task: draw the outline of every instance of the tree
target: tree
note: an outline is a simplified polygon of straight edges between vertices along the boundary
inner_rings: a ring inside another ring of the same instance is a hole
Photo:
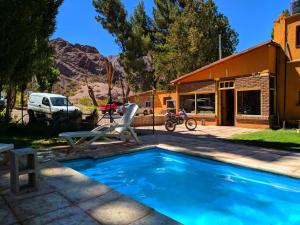
[[[126,44],[130,34],[130,25],[127,20],[127,12],[124,7],[120,0],[93,0],[93,4],[98,14],[95,19],[107,30],[115,37],[116,42],[122,50],[123,51],[127,50],[126,49]]]
[[[193,1],[186,1],[185,4],[177,4],[177,12],[179,12],[173,22],[168,24],[168,32],[165,43],[163,44],[162,51],[158,51],[155,55],[155,70],[157,74],[157,77],[161,77],[160,83],[160,87],[164,89],[170,89],[170,81],[181,75],[188,73],[219,59],[219,48],[218,37],[220,33],[222,36],[222,56],[228,56],[235,52],[238,41],[238,35],[230,26],[227,17],[217,11],[217,7],[213,1],[205,1],[195,0]]]
[[[128,39],[126,51],[121,55],[122,62],[125,67],[130,75],[126,77],[129,84],[130,84],[134,91],[145,91],[150,89],[153,85],[154,73],[152,63],[152,58],[151,51],[153,47],[153,23],[150,17],[147,16],[144,5],[144,1],[140,1],[135,9],[133,14],[130,19],[131,31],[129,39]]]
[[[134,14],[128,21],[127,17],[127,13],[122,3],[118,0],[107,1],[103,0],[94,0],[93,4],[98,14],[96,18],[97,21],[114,36],[116,42],[122,50],[120,57],[120,64],[124,67],[126,80],[133,89],[138,90],[142,89],[139,81],[144,78],[148,77],[150,71],[145,70],[146,64],[144,58],[147,55],[149,46],[151,42],[149,34],[151,31],[151,19],[146,15],[143,2],[140,2],[135,10]],[[129,91],[122,91],[128,95]],[[122,84],[123,88],[124,84]]]
[[[104,28],[114,37],[116,42],[122,51],[121,56],[122,58],[122,53],[126,51],[131,31],[131,27],[127,19],[127,12],[124,6],[120,0],[112,0],[108,1],[104,0],[93,0],[93,6],[95,7],[97,14],[96,19],[102,26]],[[126,74],[125,76],[130,76],[130,69],[123,64],[121,60],[121,65],[123,65],[125,70]],[[123,93],[129,93],[130,90],[125,91],[123,88]],[[125,88],[125,84],[122,84],[122,87]]]
[[[146,14],[143,1],[140,1],[129,21],[127,19],[127,13],[122,4],[119,0],[106,1],[102,0],[94,0],[94,4],[98,13],[101,15],[96,18],[115,38],[122,50],[121,57],[121,61],[126,73],[126,78],[131,87],[136,91],[148,90],[152,88],[156,89],[157,85],[161,89],[171,89],[170,80],[174,79],[181,75],[218,60],[219,56],[218,35],[222,34],[222,52],[225,57],[235,52],[238,41],[238,35],[230,26],[227,17],[217,11],[217,7],[213,0],[154,0],[155,6],[153,10],[153,20]]]
[[[50,93],[52,90],[53,85],[58,81],[58,76],[59,78],[60,73],[59,69],[55,68],[52,64],[45,65],[43,68],[39,67],[35,74],[36,76],[39,87],[39,91],[44,92],[42,91],[46,91]],[[43,65],[42,63],[41,65]]]
[[[8,1],[4,0],[0,0],[0,65],[0,80],[6,84],[7,92],[7,98],[8,106],[6,110],[6,121],[9,121],[12,108],[14,104],[15,94],[18,89],[24,90],[31,79],[36,62],[47,56],[49,51],[48,41],[50,36],[55,30],[55,19],[58,11],[58,7],[62,4],[62,0],[35,0],[37,1],[26,0],[22,1],[12,0]]]

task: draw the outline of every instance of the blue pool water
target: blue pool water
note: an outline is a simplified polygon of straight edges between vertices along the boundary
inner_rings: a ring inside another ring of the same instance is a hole
[[[109,186],[126,195],[131,197],[184,224],[191,225],[300,225],[300,180],[258,171],[209,160],[169,152],[161,149],[156,148],[147,151],[99,160],[84,159],[64,162],[64,164],[92,178]]]

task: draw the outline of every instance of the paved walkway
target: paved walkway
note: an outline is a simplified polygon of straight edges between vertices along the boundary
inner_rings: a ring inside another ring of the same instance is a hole
[[[250,133],[260,131],[257,129],[241,128],[237,127],[227,126],[198,126],[195,131],[188,131],[184,125],[181,125],[176,127],[176,131],[171,135],[192,136],[200,138],[206,137],[205,138],[209,137],[214,138],[226,138],[239,134]],[[142,134],[151,134],[152,132],[152,127],[147,126],[149,127],[138,127],[136,128],[137,132],[138,132]],[[156,126],[155,129],[157,134],[169,134],[171,133],[167,132],[164,126]]]
[[[8,189],[2,191],[0,197],[0,224],[3,225],[97,225],[179,225],[181,224],[136,201],[113,190],[107,186],[93,180],[69,168],[64,167],[62,164],[53,161],[42,164],[40,170],[40,184],[39,191],[18,196],[14,196]],[[0,176],[0,187],[8,186],[9,182],[9,173],[2,173]]]

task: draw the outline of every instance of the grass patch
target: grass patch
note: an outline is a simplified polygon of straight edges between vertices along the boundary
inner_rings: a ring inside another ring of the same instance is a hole
[[[63,138],[58,138],[58,134],[60,131],[52,129],[42,126],[37,126],[27,127],[19,125],[13,124],[8,125],[4,126],[1,123],[0,130],[0,143],[14,144],[16,148],[22,148],[26,147],[37,148],[45,148],[55,146],[68,144]]]
[[[297,130],[273,130],[270,129],[261,131],[258,132],[238,135],[236,135],[226,139],[232,142],[243,144],[267,148],[270,148],[282,150],[295,151],[300,152],[300,134],[295,131]]]
[[[34,137],[18,135],[12,136],[5,136],[1,135],[0,139],[0,143],[14,144],[15,148],[23,148],[28,147],[37,149],[40,148],[44,148],[56,146],[61,145],[65,145],[68,143],[63,139],[55,137],[50,137],[46,138],[40,137]]]

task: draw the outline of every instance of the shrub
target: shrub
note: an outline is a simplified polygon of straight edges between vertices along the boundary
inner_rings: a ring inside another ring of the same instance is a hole
[[[85,106],[91,106],[92,104],[92,102],[90,98],[85,96],[85,97],[80,98],[78,101],[79,104]]]

